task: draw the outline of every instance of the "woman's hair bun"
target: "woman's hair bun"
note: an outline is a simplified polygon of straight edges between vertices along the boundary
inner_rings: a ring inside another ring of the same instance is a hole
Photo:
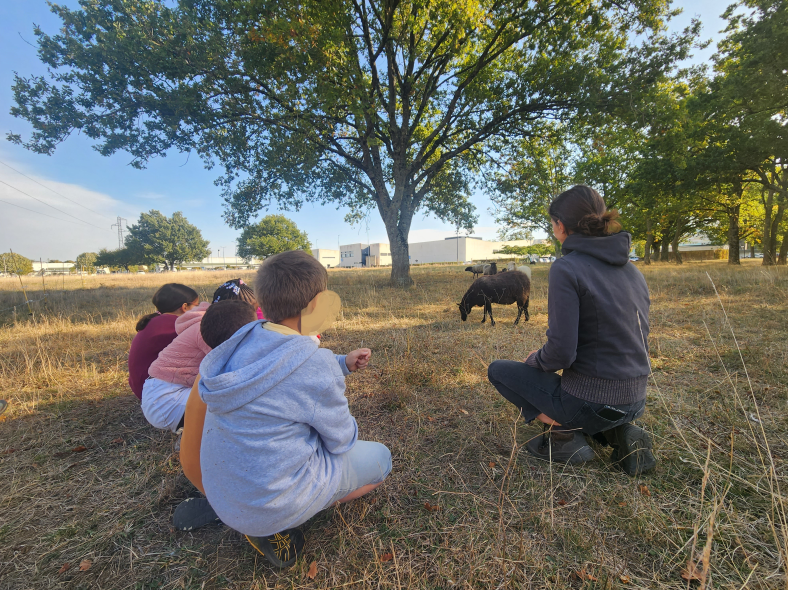
[[[621,229],[620,223],[616,221],[619,215],[615,209],[607,210],[604,201],[597,191],[585,185],[576,185],[555,198],[549,208],[548,213],[554,220],[562,222],[568,231],[590,236],[602,236],[614,233]]]
[[[620,223],[616,220],[620,214],[615,210],[608,210],[603,214],[593,213],[585,215],[577,221],[577,230],[579,233],[591,236],[603,236],[613,234],[621,228]]]

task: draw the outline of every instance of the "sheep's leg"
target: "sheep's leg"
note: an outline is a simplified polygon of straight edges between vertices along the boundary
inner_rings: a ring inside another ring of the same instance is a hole
[[[525,321],[529,321],[530,317],[528,309],[530,300],[530,297],[526,299],[524,307],[525,317]]]
[[[481,322],[482,324],[486,322],[487,310],[487,303],[485,302],[483,306],[483,318]]]
[[[514,325],[518,325],[523,309],[519,302],[517,304],[518,313],[516,318],[514,322]]]
[[[493,326],[495,326],[495,321],[493,318],[491,303],[488,299],[486,302],[486,308],[490,316],[491,324]]]

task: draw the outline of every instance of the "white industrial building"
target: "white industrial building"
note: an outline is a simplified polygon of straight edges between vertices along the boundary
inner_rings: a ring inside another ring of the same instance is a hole
[[[328,249],[323,249],[313,248],[312,251],[313,256],[326,268],[331,268],[339,266],[340,254],[340,250]]]
[[[426,242],[409,243],[410,264],[465,262],[511,258],[511,255],[496,252],[505,246],[531,246],[534,240],[513,240],[497,242],[484,240],[477,237],[461,236]],[[339,258],[339,266],[346,268],[373,266],[391,266],[391,252],[389,243],[374,243],[368,244],[356,243],[352,244],[340,245]],[[312,252],[336,252],[333,250],[322,250]],[[325,266],[324,259],[318,258]]]

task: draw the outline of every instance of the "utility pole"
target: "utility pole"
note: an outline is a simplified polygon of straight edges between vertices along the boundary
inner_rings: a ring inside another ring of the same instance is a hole
[[[116,223],[111,225],[111,228],[118,227],[118,250],[122,249],[124,244],[123,237],[124,230],[127,220],[119,216],[118,215]]]

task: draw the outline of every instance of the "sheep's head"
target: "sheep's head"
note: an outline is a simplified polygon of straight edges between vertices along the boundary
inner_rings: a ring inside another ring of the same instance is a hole
[[[470,309],[468,309],[464,301],[463,301],[458,304],[458,305],[460,312],[462,321],[466,321],[469,313],[470,313]]]

